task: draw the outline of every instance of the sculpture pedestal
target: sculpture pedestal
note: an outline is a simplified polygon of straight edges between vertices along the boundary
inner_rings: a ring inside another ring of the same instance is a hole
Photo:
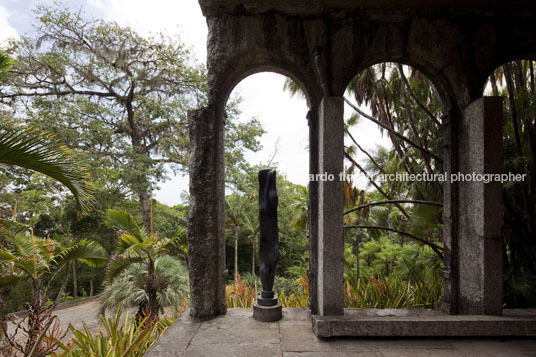
[[[276,305],[272,306],[263,306],[256,303],[253,304],[253,318],[258,321],[265,322],[274,322],[280,320],[282,317],[282,305],[279,301]]]

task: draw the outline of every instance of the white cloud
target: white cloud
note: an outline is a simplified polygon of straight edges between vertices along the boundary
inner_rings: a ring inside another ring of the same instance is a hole
[[[0,6],[0,44],[4,44],[8,39],[14,38],[18,38],[19,36],[16,30],[10,25],[8,20],[10,15],[7,9],[6,9],[2,6]]]
[[[182,42],[188,46],[192,46],[198,60],[205,62],[206,52],[206,47],[207,27],[197,0],[88,0],[88,5],[92,6],[99,10],[107,16],[109,20],[113,20],[123,25],[128,25],[134,28],[142,34],[157,33],[162,31],[171,35],[179,35]]]
[[[309,161],[308,145],[309,141],[309,131],[306,116],[308,110],[305,99],[291,98],[289,93],[283,91],[284,82],[286,77],[275,73],[259,73],[248,77],[240,82],[231,95],[239,94],[244,99],[240,107],[242,111],[241,120],[246,121],[253,117],[258,117],[267,133],[260,138],[264,149],[257,153],[249,153],[246,157],[250,162],[255,164],[261,162],[265,164],[270,160],[274,153],[277,144],[278,152],[274,161],[278,163],[279,169],[286,174],[290,181],[304,185],[308,183]]]

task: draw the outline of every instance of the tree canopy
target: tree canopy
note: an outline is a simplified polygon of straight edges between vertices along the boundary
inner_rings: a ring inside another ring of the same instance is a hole
[[[196,64],[189,51],[175,38],[160,34],[147,38],[140,35],[130,28],[101,20],[88,19],[81,13],[74,13],[60,6],[52,7],[37,6],[37,18],[36,35],[13,42],[9,51],[16,61],[0,90],[0,99],[14,108],[20,121],[30,124],[38,123],[40,128],[54,133],[65,144],[78,152],[99,183],[139,199],[144,226],[150,225],[150,198],[157,183],[165,180],[168,168],[185,172],[188,159],[188,143],[187,111],[203,104],[206,98],[205,68]],[[228,160],[231,165],[242,159],[241,152],[246,149],[259,150],[259,144],[255,138],[263,132],[258,122],[253,120],[246,124],[235,123],[234,111],[231,104],[228,128]]]

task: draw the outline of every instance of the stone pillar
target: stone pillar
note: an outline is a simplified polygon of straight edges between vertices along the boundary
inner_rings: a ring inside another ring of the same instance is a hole
[[[317,263],[318,254],[318,181],[310,179],[309,184],[308,220],[309,232],[309,268],[308,272],[309,286],[309,307],[313,315],[318,313],[317,287],[318,269],[318,261]],[[307,117],[309,128],[309,175],[318,175],[318,107],[312,107],[308,112]]]
[[[207,107],[188,112],[188,118],[190,141],[189,183],[190,199],[188,222],[188,250],[190,283],[191,305],[190,311],[193,318],[198,320],[207,319],[226,313],[224,272],[225,268],[224,166],[223,119],[212,107]]]
[[[318,180],[318,254],[317,258],[318,270],[317,284],[318,314],[323,315],[342,315],[344,311],[343,282],[343,251],[344,247],[343,230],[343,210],[344,206],[343,193],[343,184],[339,177],[339,173],[343,172],[344,144],[343,98],[339,97],[324,97],[320,105],[319,112],[318,144],[319,160],[319,174],[333,175],[327,180]]]
[[[458,204],[458,182],[454,182],[447,180],[443,186],[443,229],[444,251],[444,265],[441,275],[443,278],[443,303],[442,307],[444,311],[450,314],[457,314],[458,284],[458,261],[457,252],[458,218],[457,214]],[[461,112],[451,107],[449,112],[444,114],[442,118],[444,148],[443,149],[443,166],[447,177],[451,177],[451,174],[459,172],[458,161],[458,127],[461,120]]]
[[[502,240],[501,236],[502,218],[502,186],[500,182],[489,182],[459,180],[458,235],[458,314],[479,314],[502,315]],[[502,154],[502,97],[484,97],[473,102],[465,109],[459,129],[459,164],[460,172],[466,174],[492,174],[501,173],[503,165]]]

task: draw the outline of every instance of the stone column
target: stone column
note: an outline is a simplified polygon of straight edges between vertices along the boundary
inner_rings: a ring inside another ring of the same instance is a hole
[[[324,97],[320,105],[319,112],[318,146],[319,174],[332,175],[326,180],[318,180],[318,254],[317,258],[318,270],[317,285],[318,315],[342,315],[344,311],[343,282],[343,250],[344,246],[343,231],[343,184],[339,177],[339,173],[343,172],[344,144],[343,98],[339,97]]]
[[[310,179],[309,184],[308,220],[309,232],[309,268],[308,272],[309,286],[309,304],[312,314],[317,314],[318,310],[317,289],[318,265],[317,259],[318,255],[318,182]],[[309,130],[309,175],[318,175],[318,107],[312,107],[309,111],[307,115]]]
[[[226,313],[224,272],[225,268],[224,168],[224,153],[223,136],[224,124],[223,117],[217,114],[211,106],[188,112],[188,119],[190,139],[189,185],[190,201],[188,220],[188,247],[191,305],[191,314],[193,318],[198,320],[207,319]]]
[[[479,314],[502,315],[502,240],[501,236],[502,218],[502,186],[500,182],[483,183],[485,182],[458,180],[459,196],[458,219],[458,314]],[[502,97],[484,97],[473,102],[465,109],[459,129],[459,171],[464,174],[492,174],[501,173],[503,165],[502,154]]]
[[[443,278],[443,310],[450,314],[457,314],[458,285],[458,273],[457,275],[458,263],[457,250],[458,220],[457,212],[458,206],[458,182],[454,182],[447,180],[443,185],[443,229],[444,251],[444,265],[441,275]],[[449,112],[444,114],[442,118],[444,148],[443,149],[443,167],[447,177],[451,177],[451,174],[459,172],[458,161],[458,127],[461,120],[461,112],[454,108],[450,108]]]

